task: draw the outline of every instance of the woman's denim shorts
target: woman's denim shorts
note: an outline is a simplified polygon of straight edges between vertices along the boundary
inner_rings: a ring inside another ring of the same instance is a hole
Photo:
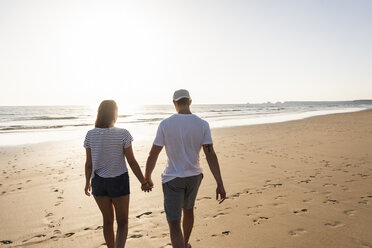
[[[125,172],[125,173],[113,178],[107,178],[101,177],[95,173],[91,183],[92,189],[92,194],[96,197],[102,197],[107,196],[111,198],[116,198],[128,195],[130,194],[129,181],[129,179],[128,172]]]

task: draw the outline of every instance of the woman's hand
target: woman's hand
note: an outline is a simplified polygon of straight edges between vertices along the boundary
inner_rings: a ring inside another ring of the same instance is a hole
[[[141,189],[141,190],[145,192],[148,192],[152,191],[152,186],[149,184],[150,183],[146,181],[146,182],[142,184]]]
[[[152,189],[154,186],[154,184],[151,177],[145,177],[145,179]]]
[[[85,185],[85,189],[84,190],[86,195],[89,196],[91,195],[90,191],[91,193],[91,184],[89,183]]]

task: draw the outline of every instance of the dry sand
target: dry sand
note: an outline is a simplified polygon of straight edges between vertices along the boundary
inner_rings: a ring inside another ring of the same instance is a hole
[[[212,130],[216,150],[218,154],[229,199],[219,206],[214,199],[215,183],[203,156],[201,160],[205,173],[196,204],[196,219],[191,241],[194,248],[225,247],[257,247],[261,248],[282,247],[372,247],[372,111],[364,111],[356,113],[340,114],[309,118],[304,120],[273,124],[219,129]],[[84,182],[84,151],[81,141],[68,141],[0,148],[0,247],[104,247],[101,215],[92,197],[86,197],[83,192]],[[141,192],[139,183],[131,172],[131,199],[127,247],[171,247],[166,220],[163,211],[160,178],[166,159],[163,151],[154,173],[155,185],[153,192],[147,194]],[[152,142],[148,141],[133,143],[137,159],[143,167]]]

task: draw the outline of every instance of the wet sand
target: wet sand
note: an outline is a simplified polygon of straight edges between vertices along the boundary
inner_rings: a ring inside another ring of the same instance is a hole
[[[192,247],[268,247],[372,247],[372,140],[372,110],[362,112],[321,116],[298,121],[241,127],[213,129],[212,135],[220,162],[228,198],[221,206],[214,199],[215,183],[202,154],[201,162],[205,175],[197,198],[195,227],[191,237]],[[84,196],[84,151],[81,141],[63,141],[11,147],[0,147],[0,247],[104,247],[101,215],[93,198]],[[139,183],[131,172],[131,196],[127,247],[171,247],[167,224],[163,210],[160,174],[164,167],[166,158],[163,150],[154,173],[155,187],[152,193],[141,193]],[[144,168],[151,141],[133,142],[135,154],[140,165]]]

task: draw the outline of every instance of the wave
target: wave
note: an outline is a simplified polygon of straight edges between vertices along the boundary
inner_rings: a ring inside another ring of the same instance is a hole
[[[85,123],[83,124],[65,125],[58,125],[40,126],[25,126],[17,125],[5,127],[0,128],[0,131],[8,131],[25,130],[29,130],[48,129],[60,129],[60,128],[72,126],[73,127],[86,126],[90,126],[94,125],[90,123]]]
[[[23,130],[40,129],[55,129],[65,127],[62,125],[55,125],[51,126],[11,126],[3,128],[0,128],[0,131],[4,131],[19,130]]]
[[[15,119],[17,120],[70,120],[79,119],[79,117],[73,116],[58,117],[50,116],[37,116],[33,117],[25,117]]]
[[[150,118],[148,119],[139,119],[131,121],[123,121],[119,122],[119,121],[116,123],[142,123],[155,122],[164,120],[164,118]]]
[[[227,112],[239,112],[244,110],[242,109],[229,109],[221,110],[223,109],[219,110],[210,110],[207,112],[222,112],[220,113]]]

